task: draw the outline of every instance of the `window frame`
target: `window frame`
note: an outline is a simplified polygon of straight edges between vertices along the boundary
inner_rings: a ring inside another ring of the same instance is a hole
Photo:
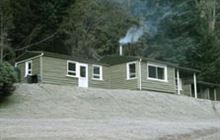
[[[26,61],[25,64],[25,73],[24,77],[30,76],[33,75],[33,64],[32,60],[28,60],[30,61]],[[31,64],[31,69],[29,69],[29,64]],[[30,75],[29,73],[30,71]]]
[[[98,80],[102,81],[103,79],[103,67],[100,65],[92,65],[92,80]],[[100,74],[99,72],[99,74],[95,74],[94,71],[94,67],[100,68],[99,69]],[[99,76],[99,78],[95,78],[94,76]]]
[[[167,69],[167,65],[157,64],[152,63],[148,63],[147,66],[147,80],[150,80],[164,82],[168,82],[168,76]],[[150,72],[149,74],[149,66],[157,68],[156,69],[156,77],[158,78],[153,78],[149,76]],[[160,68],[164,69],[164,79],[159,79],[158,76],[158,68]]]
[[[67,59],[66,68],[66,76],[70,77],[74,77],[75,78],[79,77],[78,63],[79,62],[68,60]],[[69,63],[74,63],[75,65],[75,71],[69,70]],[[69,72],[72,73],[76,72],[75,73],[75,75],[70,75]]]
[[[137,67],[137,62],[136,61],[134,62],[130,62],[126,64],[127,76],[127,80],[130,80],[137,79],[137,69],[136,65]],[[130,71],[130,67],[129,66],[133,64],[135,64],[135,77],[129,77],[131,76]]]

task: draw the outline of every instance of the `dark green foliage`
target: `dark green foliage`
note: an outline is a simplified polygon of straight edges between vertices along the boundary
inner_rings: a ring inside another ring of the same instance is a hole
[[[118,53],[119,40],[126,35],[126,33],[132,26],[144,26],[144,34],[136,43],[124,45],[124,55],[136,55],[159,59],[177,63],[181,65],[199,69],[202,71],[198,79],[214,82],[220,82],[220,29],[220,7],[219,1],[215,0],[124,0],[34,0],[21,0],[17,1],[9,0],[1,0],[6,4],[4,8],[9,18],[6,32],[11,44],[17,55],[24,53],[27,50],[43,50],[82,56],[89,58],[98,58],[105,55],[114,55]],[[52,35],[55,35],[46,41],[30,47],[27,46],[40,41]],[[27,48],[22,49],[25,45]]]
[[[13,84],[17,81],[17,74],[13,66],[12,67],[9,63],[5,62],[4,63],[0,63],[0,97],[3,96],[7,96],[11,95],[14,90]]]
[[[112,54],[116,53],[116,49],[118,48],[118,44],[119,38],[123,36],[128,28],[132,25],[136,23],[134,18],[130,16],[119,6],[115,3],[113,3],[106,1],[95,0],[91,1],[85,0],[76,0],[69,10],[69,14],[64,21],[61,27],[61,29],[67,37],[65,40],[66,45],[68,46],[74,55],[82,55],[88,57],[93,57],[99,54],[99,55]]]
[[[44,50],[55,51],[64,53],[66,50],[63,44],[62,38],[63,40],[62,34],[58,34],[57,32],[59,26],[63,19],[63,18],[66,14],[66,8],[73,3],[73,0],[39,0],[35,1],[31,0],[20,0],[18,1],[12,1],[11,4],[13,11],[14,18],[13,20],[15,28],[10,32],[10,36],[13,38],[12,45],[16,48],[21,48],[30,44],[40,41],[45,38],[56,33],[57,33],[56,36],[55,36],[46,42],[39,44],[41,45],[36,45],[30,48],[26,48],[29,50]],[[18,53],[20,53],[26,50],[25,48],[24,50],[18,51]]]

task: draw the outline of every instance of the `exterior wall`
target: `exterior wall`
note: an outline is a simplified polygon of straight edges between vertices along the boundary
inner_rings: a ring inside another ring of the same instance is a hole
[[[192,96],[192,90],[191,92],[192,88],[191,90],[191,84],[186,84],[184,85],[183,83],[182,88],[181,94],[184,95],[188,96]]]
[[[199,87],[200,88],[198,92],[198,98],[205,99],[209,99],[209,88],[205,88]]]
[[[215,88],[208,88],[210,89],[209,94],[209,99],[214,101],[215,99],[215,93],[214,92]]]
[[[141,71],[142,79],[142,89],[145,90],[159,91],[164,92],[172,93],[176,93],[176,89],[175,76],[175,68],[167,66],[168,82],[159,81],[147,79],[147,75],[148,73],[147,68],[147,64],[146,62],[142,62],[141,65],[142,73]]]
[[[110,80],[111,82],[110,81],[111,87],[109,88],[116,89],[130,89],[135,90],[133,89],[138,89],[138,70],[139,72],[138,66],[138,62],[136,62],[136,70],[137,74],[136,72],[137,78],[135,79],[127,80],[127,63],[122,64],[118,65],[116,65],[109,67]]]
[[[20,81],[24,83],[28,82],[27,81],[26,77],[25,76],[25,62],[30,61],[32,61],[32,75],[36,75],[40,76],[40,57],[36,57],[38,58],[31,59],[31,58],[26,60],[26,61],[21,62],[23,63],[19,63],[18,62],[17,67],[20,71]]]
[[[88,66],[88,72],[89,78],[88,76],[89,80],[89,87],[99,88],[103,88],[110,89],[111,72],[109,67],[103,66],[102,65],[103,75],[103,80],[94,80],[92,77],[93,70],[93,66],[94,65],[90,64]]]
[[[65,59],[61,59],[49,57],[43,57],[43,83],[57,84],[66,85],[78,86],[78,78],[70,77],[66,76],[67,74],[67,60]],[[89,87],[100,88],[110,88],[110,75],[109,68],[104,66],[102,66],[103,70],[103,80],[93,80],[92,77],[93,70],[92,68],[92,64],[88,64],[88,85]]]
[[[216,93],[217,101],[220,101],[220,87],[216,88]]]
[[[54,84],[67,85],[71,85],[78,86],[78,78],[69,77],[65,76],[67,75],[67,60],[43,56],[43,77],[42,82],[45,83]]]

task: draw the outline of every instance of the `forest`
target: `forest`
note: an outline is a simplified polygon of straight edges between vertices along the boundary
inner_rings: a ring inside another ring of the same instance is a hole
[[[17,0],[0,0],[0,50],[1,61],[7,61],[13,64],[16,59],[27,51],[47,51],[78,56],[83,56],[89,58],[98,59],[105,55],[114,55],[118,54],[118,48],[121,43],[125,51],[125,55],[142,56],[172,62],[186,67],[195,68],[201,70],[201,72],[198,79],[216,83],[220,83],[220,1],[216,0],[122,0]]]

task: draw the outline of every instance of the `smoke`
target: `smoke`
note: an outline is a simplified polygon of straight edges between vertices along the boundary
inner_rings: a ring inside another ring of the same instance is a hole
[[[126,36],[120,39],[119,42],[121,44],[136,43],[139,39],[141,37],[144,35],[144,27],[139,27],[135,26],[133,27],[132,27],[127,31]]]
[[[173,14],[173,12],[170,4],[164,2],[164,4],[158,5],[156,4],[152,1],[134,0],[136,1],[130,1],[130,6],[126,7],[129,12],[132,16],[137,17],[142,20],[139,25],[141,26],[133,26],[130,28],[128,30],[125,36],[126,37],[121,38],[119,41],[120,44],[135,43],[136,43],[145,33],[147,37],[152,38],[159,33],[157,32],[164,30],[160,28],[160,26],[161,22]],[[127,0],[119,0],[121,5],[122,2],[122,6],[126,5],[127,2],[128,4]]]

